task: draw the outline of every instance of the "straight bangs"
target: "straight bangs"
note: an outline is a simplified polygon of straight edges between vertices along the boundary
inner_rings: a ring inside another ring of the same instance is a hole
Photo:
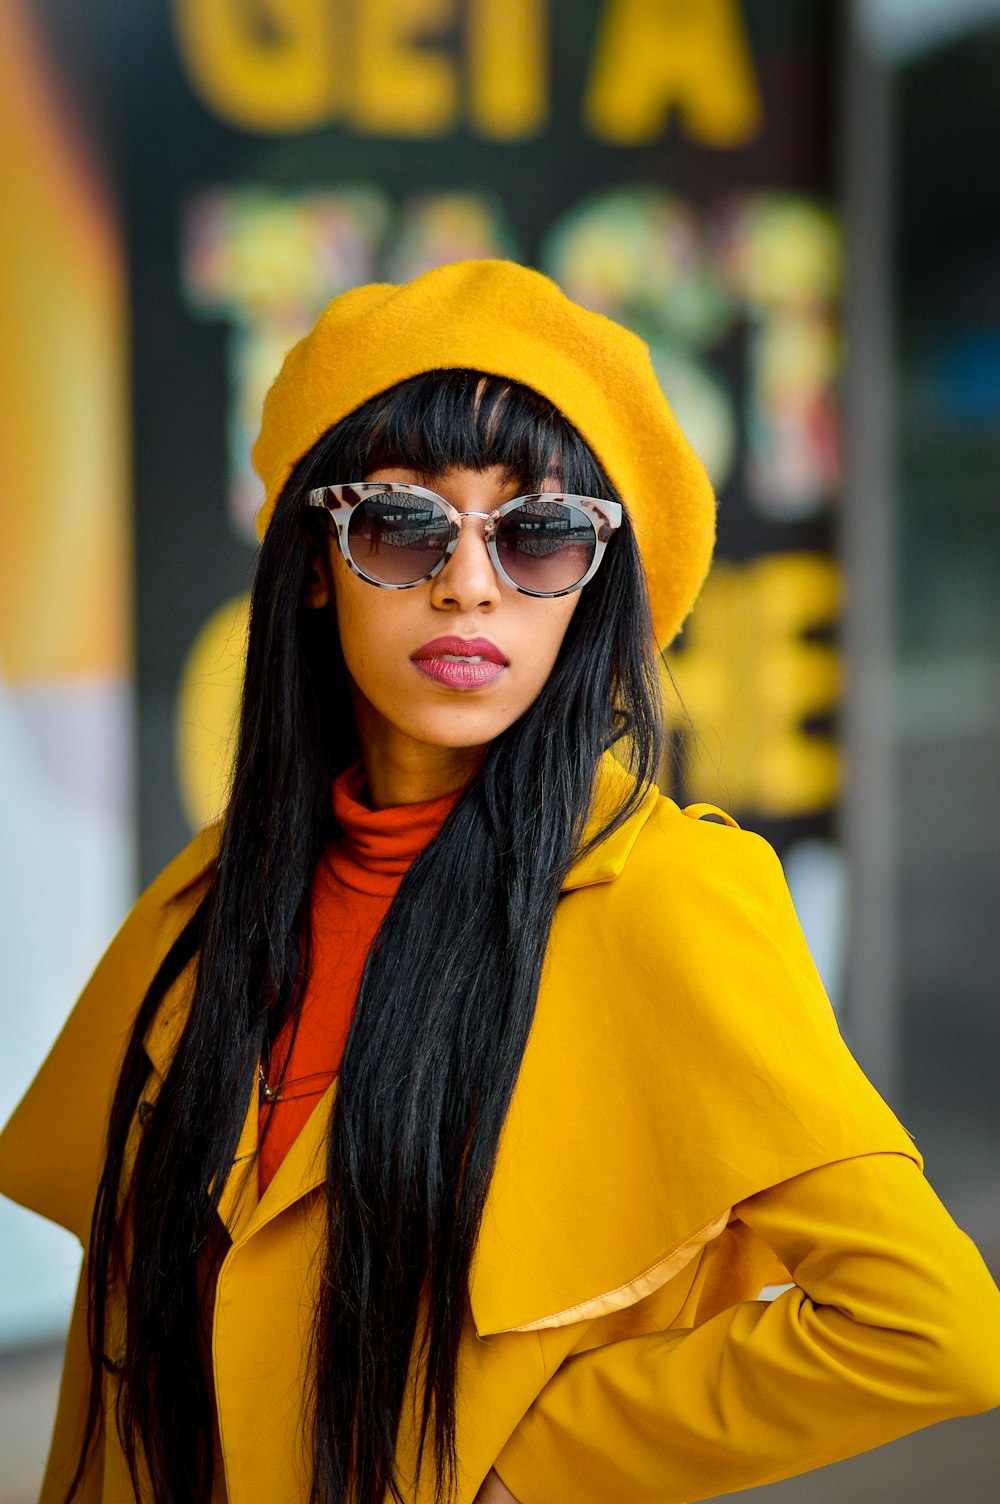
[[[508,481],[526,492],[557,488],[580,494],[608,495],[608,486],[584,441],[560,412],[545,398],[518,382],[465,369],[447,369],[416,376],[373,398],[338,427],[351,435],[353,456],[356,474],[326,477],[329,482],[359,479],[376,469],[399,466],[431,479],[457,467],[481,471],[499,466]]]

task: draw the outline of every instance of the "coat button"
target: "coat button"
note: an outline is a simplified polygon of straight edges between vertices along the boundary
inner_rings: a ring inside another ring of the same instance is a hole
[[[146,1100],[142,1100],[139,1104],[137,1112],[139,1122],[141,1126],[145,1127],[153,1113],[154,1109],[153,1104]]]

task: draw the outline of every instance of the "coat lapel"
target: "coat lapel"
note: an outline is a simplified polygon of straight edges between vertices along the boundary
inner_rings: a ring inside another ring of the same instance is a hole
[[[258,1197],[256,1165],[259,1112],[256,1078],[250,1084],[247,1104],[233,1168],[219,1200],[218,1212],[234,1244],[244,1241],[295,1201],[325,1183],[327,1130],[337,1082],[328,1087],[285,1157],[262,1197]],[[154,1093],[169,1068],[188,1017],[191,985],[186,977],[179,980],[165,998],[144,1039],[144,1047],[158,1080],[149,1094]]]
[[[299,1200],[326,1184],[328,1131],[337,1085],[335,1080],[328,1088],[313,1110],[250,1216],[241,1224],[236,1241],[242,1241],[250,1237]]]
[[[0,1190],[14,1200],[69,1229],[86,1245],[104,1159],[108,1114],[138,1006],[170,946],[193,909],[200,891],[198,881],[215,855],[218,830],[212,829],[197,837],[154,882],[135,905],[97,967],[44,1062],[0,1137]],[[161,1059],[174,1039],[174,1023],[165,1028]],[[179,1002],[183,996],[183,987],[174,993]]]
[[[233,1244],[247,1235],[258,1206],[258,1178],[256,1158],[258,1137],[258,1100],[256,1078],[251,1084],[250,1097],[232,1169],[221,1194],[217,1210]]]
[[[234,1243],[244,1235],[257,1205],[257,1178],[255,1166],[258,1132],[257,1082],[250,1082],[247,1104],[232,1170],[222,1191],[218,1206],[218,1213]],[[143,1039],[143,1047],[152,1067],[152,1077],[144,1092],[144,1100],[155,1100],[176,1052],[189,1015],[192,977],[188,968],[167,992]]]

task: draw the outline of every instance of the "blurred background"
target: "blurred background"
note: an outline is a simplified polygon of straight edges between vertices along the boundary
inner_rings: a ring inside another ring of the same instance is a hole
[[[662,383],[720,492],[719,562],[680,644],[669,654],[673,793],[723,804],[778,845],[804,926],[852,1048],[917,1139],[936,1189],[1000,1274],[1000,999],[993,948],[1000,911],[1000,0],[130,0],[7,0],[0,29],[4,218],[0,256],[0,1028],[0,1121],[10,1113],[135,894],[219,806],[236,695],[259,489],[248,462],[262,395],[284,352],[332,296],[358,282],[405,279],[443,261],[499,253],[543,268],[575,299],[633,326],[650,344]],[[0,1504],[36,1497],[80,1251],[68,1234],[0,1201]],[[905,1488],[912,1504],[968,1504],[994,1497],[1000,1425],[989,1416],[938,1427],[872,1455],[756,1493],[789,1504],[878,1500]]]

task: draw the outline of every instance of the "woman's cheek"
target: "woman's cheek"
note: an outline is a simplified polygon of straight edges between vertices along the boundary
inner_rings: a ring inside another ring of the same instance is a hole
[[[349,673],[365,694],[395,669],[397,673],[407,666],[407,655],[398,631],[405,620],[405,611],[390,592],[381,590],[358,579],[338,559],[335,569],[335,607],[342,651]]]

